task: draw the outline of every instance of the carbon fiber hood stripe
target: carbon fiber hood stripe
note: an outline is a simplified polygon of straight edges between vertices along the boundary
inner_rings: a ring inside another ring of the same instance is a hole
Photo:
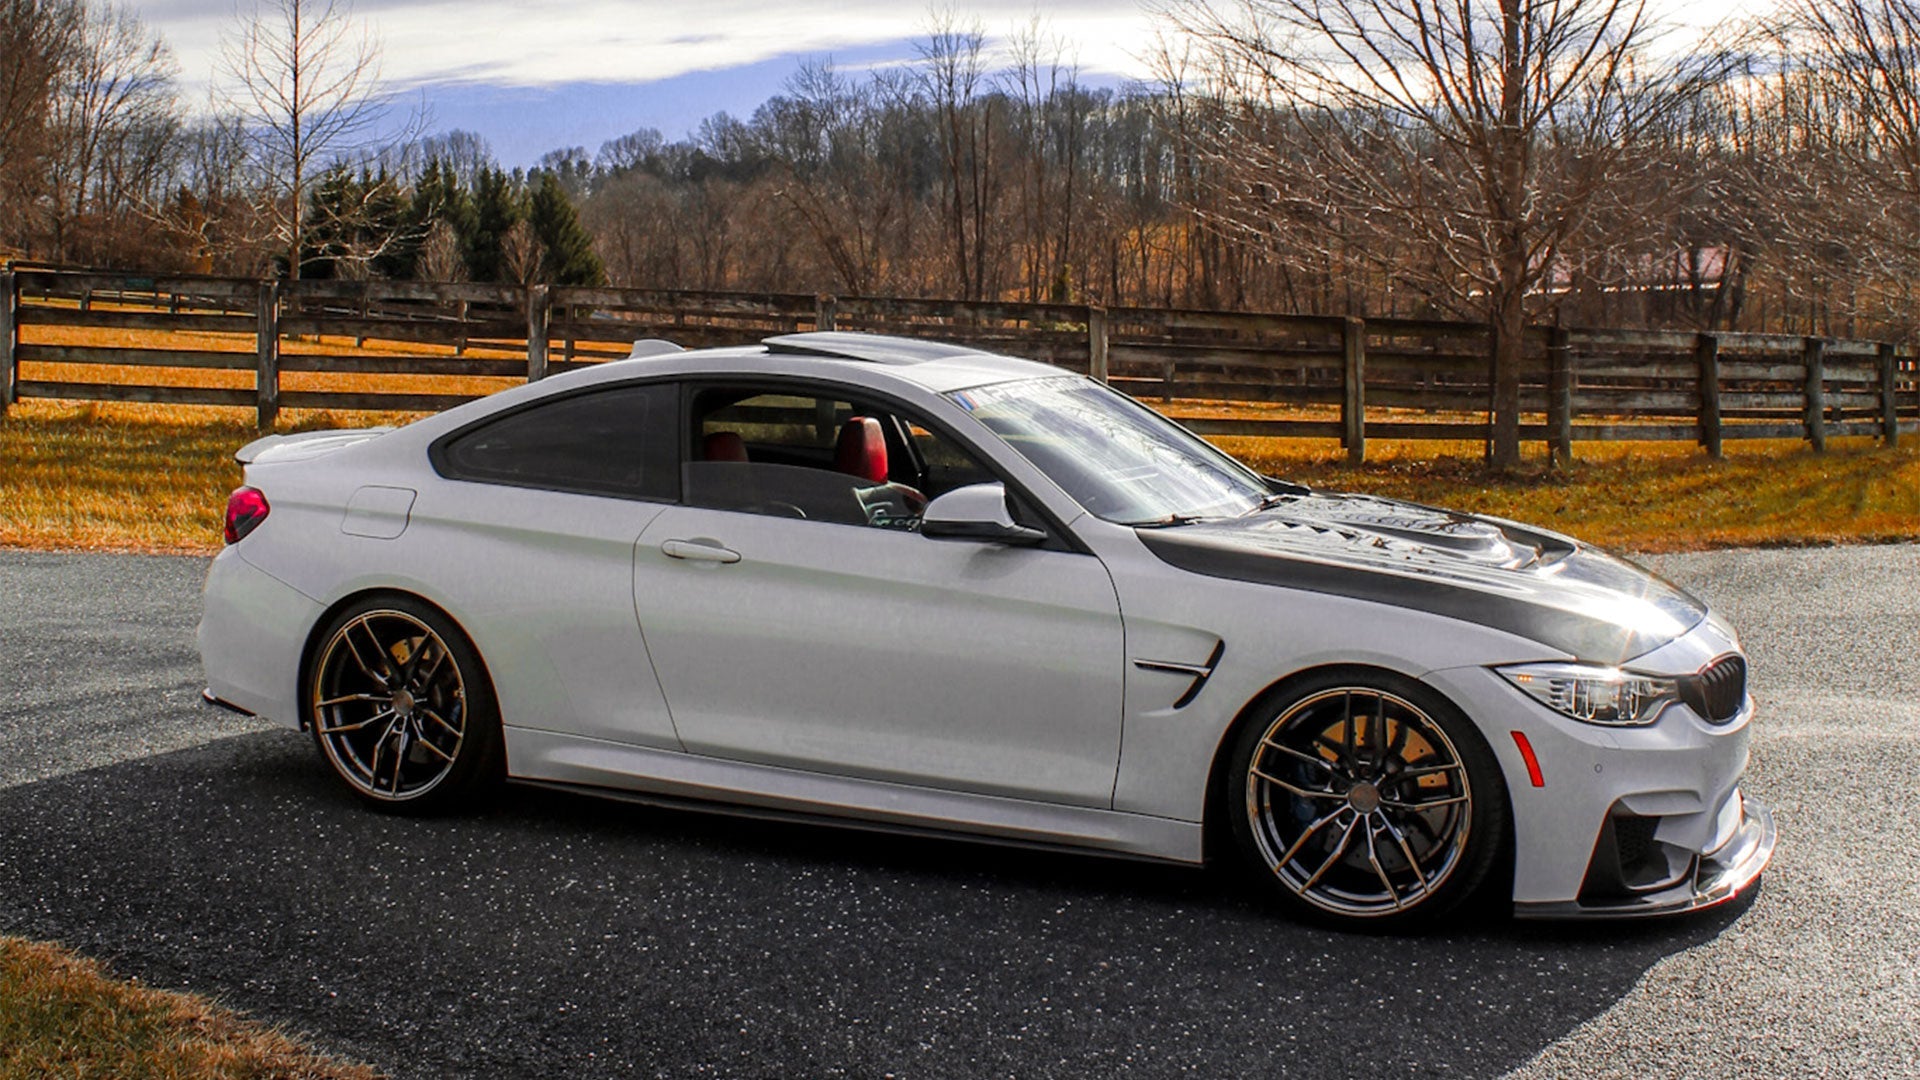
[[[1137,530],[1141,541],[1161,561],[1196,574],[1353,598],[1435,614],[1512,633],[1583,661],[1614,664],[1642,655],[1685,633],[1706,616],[1706,607],[1690,595],[1633,564],[1556,535],[1507,523],[1381,499],[1315,494],[1243,519]]]

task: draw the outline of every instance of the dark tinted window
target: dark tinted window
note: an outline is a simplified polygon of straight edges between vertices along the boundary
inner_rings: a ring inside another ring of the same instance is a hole
[[[450,477],[609,495],[671,499],[677,497],[677,387],[667,383],[592,392],[533,406],[457,436],[444,447],[444,470]]]

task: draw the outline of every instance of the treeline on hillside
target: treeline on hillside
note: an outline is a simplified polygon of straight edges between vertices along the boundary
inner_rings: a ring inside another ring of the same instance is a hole
[[[1510,83],[1551,90],[1489,119],[1435,97],[1400,99],[1310,60],[1297,18],[1316,17],[1332,43],[1372,42],[1393,58],[1393,18],[1445,16],[1432,0],[1347,0],[1353,27],[1328,29],[1311,0],[1175,7],[1157,81],[1116,88],[1086,83],[1065,44],[1030,26],[993,54],[981,30],[939,17],[907,65],[854,74],[811,62],[747,119],[717,113],[682,140],[644,129],[599,146],[556,149],[528,171],[504,171],[478,135],[457,131],[354,148],[292,187],[272,177],[254,126],[236,115],[199,116],[180,102],[167,46],[128,11],[89,0],[0,0],[0,203],[0,249],[57,263],[285,275],[293,247],[303,276],[377,277],[1094,302],[1108,304],[1481,318],[1503,303],[1538,321],[1868,335],[1909,333],[1920,224],[1920,86],[1909,77],[1920,49],[1920,0],[1788,0],[1774,18],[1671,65],[1646,50],[1632,5],[1608,0],[1463,4],[1478,22],[1459,38]],[[1442,86],[1451,68],[1444,65],[1400,87]],[[1498,53],[1502,30],[1538,55]]]

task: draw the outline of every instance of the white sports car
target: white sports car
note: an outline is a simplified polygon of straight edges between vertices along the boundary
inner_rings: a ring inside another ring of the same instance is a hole
[[[227,547],[211,564],[199,637],[211,701],[308,729],[325,761],[362,800],[389,808],[445,809],[503,778],[622,796],[1196,863],[1212,855],[1243,861],[1290,910],[1350,927],[1424,924],[1494,890],[1525,915],[1633,915],[1692,910],[1727,900],[1756,882],[1775,844],[1770,813],[1740,791],[1753,706],[1735,633],[1696,599],[1619,559],[1530,526],[1266,480],[1131,398],[1056,368],[948,345],[843,332],[774,337],[757,346],[685,352],[670,347],[499,393],[402,428],[268,436],[239,451],[246,479],[227,507]]]

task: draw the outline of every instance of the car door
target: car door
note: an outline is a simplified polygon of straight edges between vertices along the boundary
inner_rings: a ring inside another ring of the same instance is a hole
[[[635,550],[635,604],[676,727],[688,751],[748,762],[933,787],[1091,806],[1110,805],[1120,743],[1123,649],[1117,595],[1100,561],[1072,550],[923,537],[899,511],[940,492],[918,490],[934,473],[902,434],[929,435],[896,411],[805,393],[751,395],[717,410],[694,406],[683,505],[668,507],[648,525]],[[889,432],[895,466],[875,473],[873,446],[848,448],[847,427],[872,418],[880,413]],[[894,494],[890,509],[860,517],[858,496],[884,487]],[[755,422],[785,410],[790,424]]]
[[[679,394],[677,383],[606,386],[542,401],[455,432],[433,447],[434,467],[444,480],[423,489],[406,537],[412,576],[440,584],[490,665],[505,724],[675,750],[681,748],[660,689],[648,665],[631,596],[633,542],[665,505],[677,497]]]

